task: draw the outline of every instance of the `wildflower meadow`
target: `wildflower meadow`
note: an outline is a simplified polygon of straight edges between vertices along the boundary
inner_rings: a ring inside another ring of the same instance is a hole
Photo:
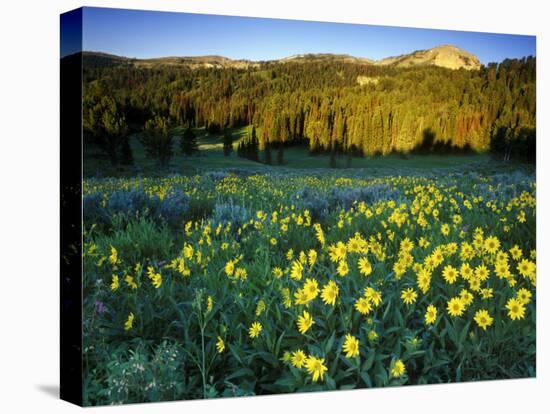
[[[364,170],[234,169],[201,171],[196,174],[122,178],[86,178],[83,184],[83,279],[84,319],[83,323],[84,403],[90,405],[378,387],[526,377],[535,376],[536,296],[536,187],[533,169],[517,167],[513,171],[474,165],[470,168],[444,168],[371,174]]]

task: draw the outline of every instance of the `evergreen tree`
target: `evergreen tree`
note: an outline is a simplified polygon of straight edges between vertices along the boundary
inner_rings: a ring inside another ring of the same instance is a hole
[[[121,164],[126,165],[134,165],[133,153],[129,142],[129,137],[125,136],[121,146],[120,159]]]
[[[124,114],[120,111],[116,102],[111,96],[103,96],[96,101],[92,99],[89,103],[83,114],[83,123],[84,135],[91,137],[98,147],[108,158],[113,166],[118,165],[121,157],[120,153],[127,140],[128,128]],[[127,162],[127,153],[124,158]],[[126,151],[130,148],[127,146]]]
[[[171,127],[168,119],[160,115],[156,115],[146,122],[141,137],[141,142],[145,148],[147,156],[157,161],[159,166],[167,166],[173,154],[173,137],[171,133]]]
[[[185,131],[181,138],[180,145],[181,153],[190,156],[199,152],[196,136],[191,127],[188,127]]]
[[[237,155],[240,157],[244,157],[246,156],[245,151],[245,146],[242,140],[241,140],[238,145],[237,148]]]
[[[257,138],[255,133],[255,129],[253,127],[252,134],[250,141],[249,150],[249,154],[248,158],[253,161],[259,161],[259,142]]]
[[[271,143],[269,142],[265,142],[264,145],[264,163],[270,165],[272,164],[271,147]]]
[[[224,156],[229,156],[233,150],[233,137],[231,131],[227,127],[224,132],[223,141],[223,148]]]

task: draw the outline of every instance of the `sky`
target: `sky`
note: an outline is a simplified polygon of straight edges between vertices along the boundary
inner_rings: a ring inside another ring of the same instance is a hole
[[[61,48],[61,57],[81,51],[83,46],[82,43],[82,9],[77,9],[72,11],[62,14],[60,18],[61,30],[60,36]]]
[[[506,58],[517,58],[536,54],[535,36],[499,34],[352,24],[225,16],[167,12],[98,8],[84,8],[82,50],[97,51],[135,58],[180,56],[220,55],[234,59],[269,60],[307,53],[334,53],[379,59],[446,44],[452,44],[476,55],[482,63],[499,62]],[[62,46],[62,56],[69,53]]]

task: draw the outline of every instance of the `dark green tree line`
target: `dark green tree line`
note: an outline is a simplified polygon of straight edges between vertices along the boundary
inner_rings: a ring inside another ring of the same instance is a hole
[[[137,130],[157,113],[180,126],[204,127],[214,134],[229,128],[253,124],[257,128],[259,148],[279,148],[283,144],[306,141],[311,152],[330,152],[333,141],[342,151],[368,155],[411,151],[423,144],[424,132],[429,129],[435,136],[436,148],[489,150],[494,133],[501,127],[514,129],[535,128],[536,59],[529,57],[521,59],[508,59],[498,64],[490,64],[478,71],[452,70],[436,67],[399,68],[343,62],[263,63],[247,68],[195,68],[164,66],[143,67],[130,64],[121,65],[100,63],[84,66],[86,93],[94,97],[98,90],[114,99],[129,128]],[[95,99],[85,98],[85,111],[94,107]],[[97,134],[93,124],[89,130]]]

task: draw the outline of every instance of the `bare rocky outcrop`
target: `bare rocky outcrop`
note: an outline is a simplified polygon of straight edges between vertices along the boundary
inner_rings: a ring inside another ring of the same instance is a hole
[[[463,68],[469,70],[478,70],[482,67],[479,59],[474,55],[464,50],[452,45],[443,45],[429,49],[416,51],[409,54],[386,58],[376,62],[377,65],[392,65],[398,67],[425,66],[432,65],[452,69],[459,69]]]

